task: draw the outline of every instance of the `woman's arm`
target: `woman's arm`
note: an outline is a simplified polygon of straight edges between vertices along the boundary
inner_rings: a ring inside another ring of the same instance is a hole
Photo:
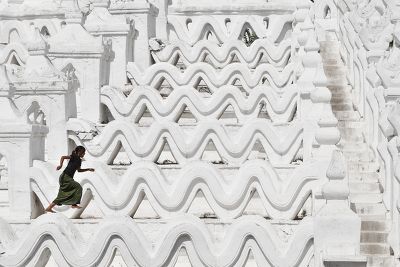
[[[63,156],[60,158],[60,162],[59,167],[58,165],[56,169],[59,170],[62,168],[63,162],[65,159],[69,159],[72,157],[68,156]]]
[[[93,172],[96,171],[92,168],[82,169],[81,168],[76,171],[80,172],[84,172],[89,171]]]

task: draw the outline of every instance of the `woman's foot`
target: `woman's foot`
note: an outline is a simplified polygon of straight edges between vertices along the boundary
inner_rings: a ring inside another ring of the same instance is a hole
[[[82,208],[82,207],[76,204],[70,206],[73,208],[80,209]]]
[[[45,210],[46,214],[48,212],[52,213],[56,213],[53,209],[49,208],[46,208]]]
[[[45,212],[55,213],[55,210],[54,212],[53,208],[56,204],[52,202],[45,210]]]

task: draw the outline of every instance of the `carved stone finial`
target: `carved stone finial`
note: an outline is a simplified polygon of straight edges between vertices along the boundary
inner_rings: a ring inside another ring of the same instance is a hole
[[[32,36],[31,40],[28,41],[26,45],[29,52],[31,54],[40,55],[38,54],[42,55],[46,54],[47,51],[49,46],[48,45],[46,41],[43,38],[38,27],[34,27]]]
[[[323,186],[322,190],[322,194],[326,200],[347,200],[349,193],[349,189],[347,185],[344,180],[346,173],[346,165],[343,153],[338,150],[334,150],[332,154],[332,158],[330,163],[328,167],[326,175],[329,180],[329,182]]]
[[[307,15],[304,21],[301,26],[301,30],[310,30],[314,28],[314,24],[313,24],[311,19],[309,15]]]

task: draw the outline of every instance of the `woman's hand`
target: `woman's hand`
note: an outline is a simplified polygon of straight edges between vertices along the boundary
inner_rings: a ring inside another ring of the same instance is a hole
[[[62,165],[60,165],[56,167],[56,170],[60,170],[62,167]]]
[[[88,170],[92,172],[96,171],[95,170],[94,168],[89,168]]]

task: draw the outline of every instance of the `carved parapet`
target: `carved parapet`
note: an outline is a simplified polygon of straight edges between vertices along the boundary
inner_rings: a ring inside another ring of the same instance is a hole
[[[186,66],[204,61],[205,57],[216,68],[222,68],[232,63],[236,56],[240,63],[246,64],[251,68],[255,68],[261,63],[260,61],[272,64],[273,66],[282,68],[287,65],[291,56],[292,44],[293,41],[289,39],[283,41],[276,45],[268,39],[256,39],[249,47],[241,40],[233,40],[222,45],[204,40],[200,40],[193,47],[182,41],[173,41],[165,43],[160,40],[151,39],[149,42],[153,57],[156,62],[167,62],[174,65],[179,60]]]
[[[157,164],[144,161],[138,162],[128,167],[124,175],[120,177],[114,174],[110,167],[97,161],[84,163],[95,168],[96,172],[92,174],[76,174],[75,179],[83,185],[84,192],[89,189],[94,198],[87,199],[88,203],[81,203],[87,206],[90,202],[94,202],[104,216],[121,215],[134,216],[142,202],[144,193],[149,200],[152,207],[158,216],[166,218],[182,213],[193,213],[192,207],[198,190],[202,191],[208,204],[217,218],[225,220],[237,218],[243,215],[247,205],[253,198],[251,193],[257,191],[261,202],[269,217],[273,219],[294,219],[306,201],[310,193],[325,182],[324,171],[326,167],[317,162],[302,165],[292,169],[288,175],[281,175],[268,161],[258,160],[248,160],[237,169],[232,169],[232,176],[228,179],[219,168],[212,164],[201,161],[191,161],[186,164],[174,175],[170,175]],[[58,176],[53,164],[45,162],[36,161],[30,170],[32,187],[44,207],[51,202],[52,194],[59,184],[53,177]],[[71,217],[76,218],[77,214],[72,211]],[[64,210],[69,207],[61,207],[55,209]],[[78,213],[85,212],[85,208]],[[207,208],[203,206],[203,210]]]
[[[194,16],[190,18],[184,16],[172,14],[168,16],[168,21],[170,28],[170,34],[169,39],[173,41],[176,40],[181,40],[188,43],[191,46],[206,37],[212,37],[216,42],[220,44],[228,42],[232,40],[238,40],[242,39],[244,31],[249,28],[260,38],[267,38],[273,42],[280,42],[280,37],[289,29],[284,26],[293,21],[293,14],[287,14],[264,16],[261,15],[249,17],[245,15],[238,15],[234,14],[220,15]]]
[[[360,255],[360,243],[361,221],[359,217],[350,209],[348,200],[349,192],[348,184],[346,180],[346,163],[343,155],[341,151],[333,150],[331,161],[327,170],[326,175],[329,181],[322,188],[322,197],[326,200],[326,204],[318,213],[315,219],[315,228],[316,264],[321,264],[320,260],[327,261],[332,256],[340,256],[341,258],[352,257],[356,257]],[[366,262],[366,259],[361,259],[361,262]],[[360,265],[351,265],[355,267]]]
[[[314,104],[319,105],[320,116],[317,123],[319,128],[317,128],[315,135],[315,139],[319,147],[317,154],[314,156],[321,157],[330,157],[330,153],[332,152],[336,145],[340,140],[340,133],[337,127],[338,121],[334,115],[330,104],[331,98],[331,93],[328,88],[324,86],[326,83],[326,77],[324,73],[321,64],[316,74],[316,78],[314,81],[316,88],[311,94],[311,98]]]
[[[171,122],[154,122],[146,132],[142,133],[139,126],[127,124],[123,121],[113,121],[107,124],[98,136],[89,141],[82,140],[72,132],[69,137],[77,144],[85,145],[88,149],[86,157],[111,163],[116,156],[115,152],[123,146],[132,162],[139,160],[148,160],[156,162],[167,142],[177,162],[185,162],[201,158],[206,145],[211,142],[215,144],[217,153],[229,163],[236,165],[245,162],[257,141],[261,144],[271,162],[286,164],[292,162],[301,146],[303,139],[303,127],[297,123],[288,126],[285,130],[277,129],[270,123],[262,119],[252,119],[241,126],[236,133],[230,133],[217,121],[207,121],[199,123],[194,129],[189,132],[175,123]],[[68,122],[68,130],[83,129],[87,123],[80,120]]]
[[[143,117],[145,108],[147,108],[155,120],[160,121],[165,121],[176,122],[183,115],[182,111],[187,107],[197,121],[219,120],[230,104],[240,124],[249,120],[257,117],[259,106],[265,104],[267,111],[269,117],[273,123],[283,123],[291,121],[293,115],[296,111],[297,95],[297,87],[287,88],[282,93],[276,92],[271,88],[266,89],[264,85],[252,89],[248,97],[245,97],[239,88],[227,85],[219,88],[211,97],[209,101],[205,102],[203,95],[190,87],[182,87],[172,91],[168,98],[164,99],[160,96],[160,92],[150,87],[143,87],[135,88],[127,97],[122,93],[115,89],[107,86],[102,88],[101,93],[101,102],[107,106],[114,119],[135,122],[139,122]]]
[[[313,111],[317,113],[317,126],[315,134],[315,142],[314,144],[317,148],[314,155],[316,157],[330,158],[333,150],[340,139],[340,133],[337,127],[338,122],[332,111],[331,100],[332,95],[330,91],[327,87],[327,78],[324,72],[321,54],[318,53],[319,49],[319,45],[316,41],[316,37],[310,37],[310,38],[306,45],[306,51],[313,55],[313,61],[309,63],[309,64],[314,66],[315,70],[314,76],[312,81],[315,88],[311,91],[310,97],[314,107]]]
[[[279,14],[291,12],[296,8],[296,1],[288,1],[284,0],[278,1],[256,0],[233,0],[235,1],[228,0],[224,0],[217,2],[210,0],[204,0],[200,2],[193,0],[181,1],[183,0],[174,0],[170,6],[168,12],[170,14],[174,14],[189,15],[197,13],[198,14],[207,14],[214,13],[216,7],[218,11],[224,14],[234,13],[245,14],[268,14],[266,15],[275,14]]]
[[[40,217],[26,229],[26,234],[18,236],[5,220],[1,219],[0,226],[0,237],[4,253],[0,258],[0,265],[5,266],[16,266],[20,267],[48,261],[50,254],[45,254],[40,257],[35,257],[41,248],[50,249],[59,257],[53,257],[58,266],[85,266],[93,264],[100,266],[106,266],[112,264],[113,256],[109,256],[109,251],[115,249],[121,252],[124,260],[128,266],[163,266],[174,265],[181,250],[186,251],[192,265],[197,266],[240,266],[246,263],[250,252],[254,255],[259,266],[267,265],[292,267],[299,266],[306,266],[311,264],[313,245],[313,220],[304,219],[298,226],[293,228],[293,233],[288,240],[283,240],[275,226],[260,216],[245,216],[230,223],[208,223],[192,216],[179,216],[172,219],[149,223],[154,229],[160,229],[156,238],[148,232],[144,231],[141,224],[126,216],[112,216],[100,221],[94,228],[91,238],[86,237],[86,233],[61,214],[51,215],[47,214]],[[221,229],[225,233],[222,238],[217,238],[222,234],[209,228]],[[285,249],[283,254],[280,249]]]
[[[301,26],[302,32],[299,36],[299,44],[304,47],[302,60],[304,69],[299,78],[297,84],[301,91],[301,98],[302,102],[301,109],[301,119],[306,123],[305,132],[305,147],[309,150],[305,153],[310,157],[321,158],[330,158],[331,152],[335,145],[340,140],[340,133],[336,127],[337,121],[332,112],[330,104],[331,94],[326,86],[327,80],[323,70],[322,59],[319,53],[319,44],[317,41],[315,30],[310,18],[308,16]],[[317,149],[310,150],[312,146]]]
[[[220,87],[227,85],[234,85],[236,80],[240,80],[242,86],[244,90],[249,92],[254,88],[263,83],[274,88],[278,91],[282,91],[292,83],[295,79],[295,72],[297,69],[297,63],[291,62],[282,69],[277,68],[270,64],[264,63],[259,65],[256,69],[252,70],[240,63],[232,63],[220,70],[216,69],[211,65],[204,62],[199,62],[191,65],[183,72],[177,67],[167,63],[158,63],[151,66],[143,71],[136,63],[129,62],[127,69],[128,77],[133,85],[140,86],[150,86],[159,89],[166,79],[173,89],[183,86],[190,86],[196,88],[202,79],[211,92],[215,92]]]

